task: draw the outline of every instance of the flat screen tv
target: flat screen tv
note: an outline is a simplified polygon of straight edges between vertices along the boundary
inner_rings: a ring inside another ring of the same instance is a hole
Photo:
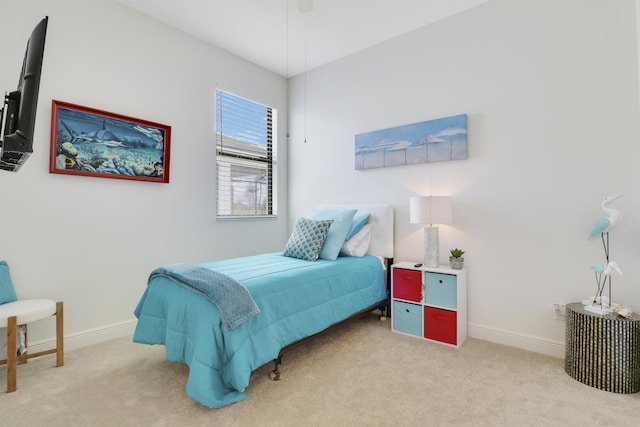
[[[48,17],[46,17],[36,25],[28,41],[17,89],[5,94],[1,112],[0,133],[0,169],[17,172],[33,151],[33,136],[42,66]]]

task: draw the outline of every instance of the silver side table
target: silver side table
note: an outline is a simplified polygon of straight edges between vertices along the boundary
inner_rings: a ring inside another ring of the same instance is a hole
[[[565,365],[565,372],[576,380],[595,388],[616,393],[635,393],[640,391],[640,315],[634,313],[631,319],[624,318],[614,313],[602,315],[586,311],[581,303],[571,303],[566,306]]]

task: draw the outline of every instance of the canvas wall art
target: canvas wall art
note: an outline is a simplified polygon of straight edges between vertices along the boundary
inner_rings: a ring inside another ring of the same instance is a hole
[[[64,174],[169,183],[170,126],[59,101],[53,100],[52,110],[50,172]]]
[[[467,114],[454,116],[400,126],[355,135],[355,169],[358,170],[424,163],[437,162],[467,159]]]

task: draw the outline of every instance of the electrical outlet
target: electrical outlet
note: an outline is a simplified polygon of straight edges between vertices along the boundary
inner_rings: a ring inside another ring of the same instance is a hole
[[[553,306],[553,310],[555,315],[555,319],[558,320],[565,320],[565,313],[566,315],[565,308],[565,304],[559,303],[555,303]]]

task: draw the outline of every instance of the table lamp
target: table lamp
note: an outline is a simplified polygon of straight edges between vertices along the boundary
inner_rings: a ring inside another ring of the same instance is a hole
[[[452,224],[452,201],[450,197],[444,196],[418,196],[410,198],[410,223],[429,224],[429,226],[424,227],[424,265],[427,267],[439,267],[439,234],[438,227],[432,224]]]

